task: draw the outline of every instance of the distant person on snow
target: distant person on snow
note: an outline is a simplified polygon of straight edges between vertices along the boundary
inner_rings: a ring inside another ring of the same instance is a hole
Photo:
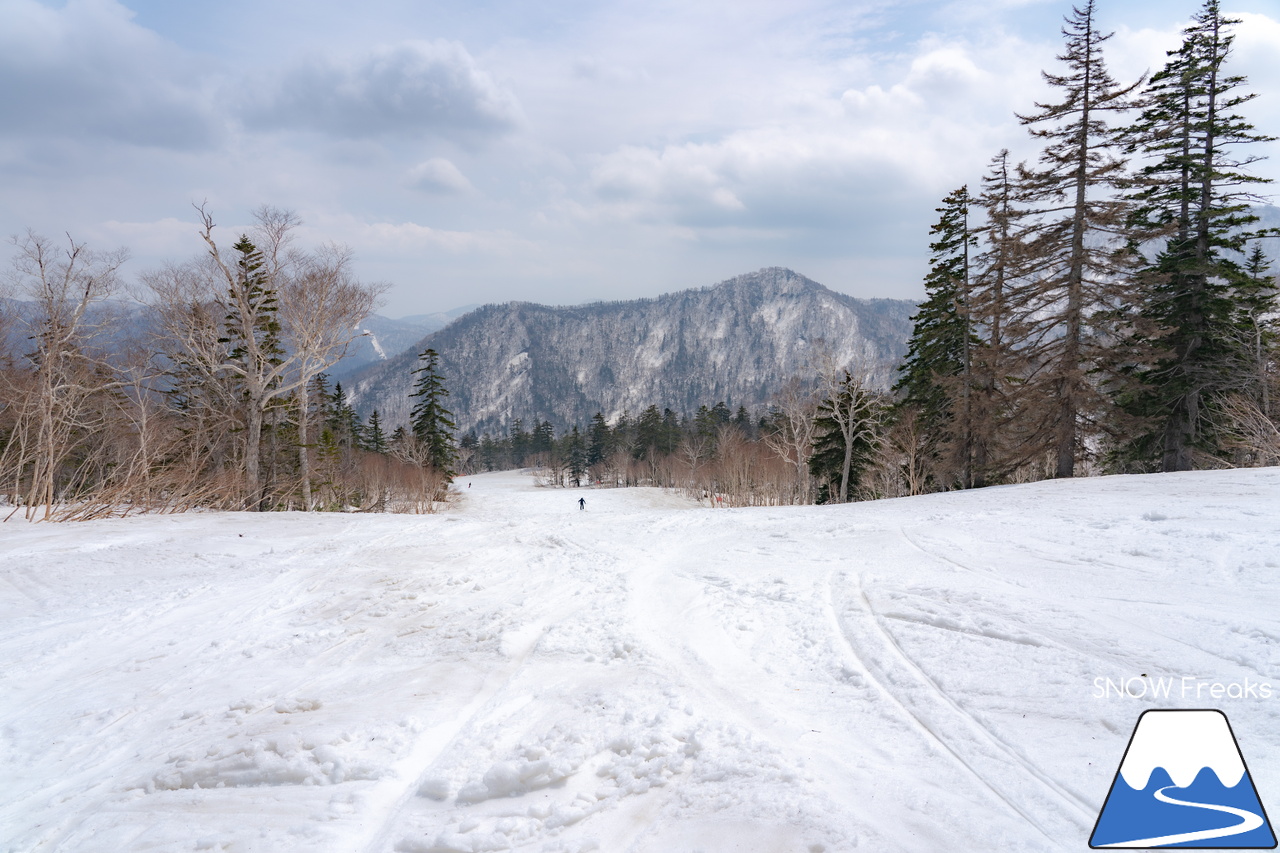
[[[585,510],[585,498],[580,498],[578,502],[579,504],[580,511]]]

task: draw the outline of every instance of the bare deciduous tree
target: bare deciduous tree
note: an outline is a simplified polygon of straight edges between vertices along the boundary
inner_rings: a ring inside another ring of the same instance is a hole
[[[312,503],[308,447],[309,435],[307,392],[312,380],[343,357],[354,338],[360,333],[359,324],[372,313],[385,286],[366,284],[355,279],[351,273],[352,254],[349,249],[333,244],[327,244],[316,252],[296,260],[291,274],[283,277],[281,288],[281,320],[286,346],[292,351],[296,364],[293,373],[299,436],[299,460],[304,505],[310,510]]]
[[[859,447],[873,449],[880,440],[882,407],[877,395],[870,389],[868,381],[871,371],[860,365],[840,366],[830,354],[822,354],[820,358],[818,420],[830,422],[841,439],[843,455],[840,471],[839,502],[848,502],[855,453]]]
[[[811,502],[812,490],[809,463],[814,451],[815,423],[817,403],[815,390],[807,386],[798,379],[791,379],[773,400],[773,422],[776,429],[765,434],[764,439],[768,446],[781,458],[794,466],[796,479],[797,503],[805,504]]]
[[[99,426],[93,399],[117,385],[99,343],[105,322],[94,312],[117,290],[117,271],[127,257],[126,251],[96,252],[68,237],[66,247],[59,250],[51,240],[30,231],[12,241],[17,249],[7,290],[31,303],[33,350],[22,357],[25,369],[9,373],[4,395],[9,401],[14,429],[0,459],[0,466],[14,496],[25,504],[28,518],[43,509],[43,518],[51,518],[58,495],[59,477],[80,444]]]
[[[340,359],[359,332],[359,323],[371,313],[384,286],[361,283],[352,276],[350,251],[331,244],[309,254],[290,248],[291,231],[300,223],[294,213],[266,206],[255,212],[254,244],[246,234],[235,246],[236,257],[227,259],[213,236],[215,222],[203,205],[198,207],[201,236],[209,249],[206,261],[162,270],[147,279],[166,334],[177,344],[170,357],[174,367],[197,374],[201,385],[214,391],[204,402],[222,404],[224,416],[238,408],[243,427],[239,463],[244,476],[245,506],[259,508],[263,499],[260,466],[260,442],[267,409],[292,396],[297,403],[303,502],[310,509],[312,505],[306,396],[310,381]]]

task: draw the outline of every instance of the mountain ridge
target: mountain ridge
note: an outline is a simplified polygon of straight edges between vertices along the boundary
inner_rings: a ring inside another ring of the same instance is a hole
[[[366,414],[376,408],[387,425],[408,423],[412,372],[418,353],[429,346],[437,351],[459,431],[504,431],[516,418],[549,420],[559,429],[585,423],[598,410],[611,420],[626,410],[635,413],[652,403],[686,415],[699,405],[721,401],[761,409],[784,382],[802,372],[825,349],[841,364],[858,363],[881,388],[890,384],[893,367],[904,356],[915,304],[909,300],[861,299],[838,293],[784,267],[770,267],[707,286],[641,299],[556,307],[521,301],[483,305],[420,340],[414,348],[355,375],[348,385],[356,408]]]

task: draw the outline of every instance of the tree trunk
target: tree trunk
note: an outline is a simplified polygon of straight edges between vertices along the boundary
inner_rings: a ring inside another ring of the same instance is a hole
[[[1088,159],[1088,136],[1090,117],[1088,94],[1090,90],[1090,66],[1086,65],[1084,91],[1086,99],[1081,112],[1081,127],[1077,151],[1077,167],[1070,262],[1068,270],[1066,320],[1067,326],[1060,387],[1056,477],[1062,478],[1074,476],[1078,409],[1080,402],[1077,386],[1081,370],[1081,344],[1085,255],[1084,238],[1086,223],[1086,203]]]
[[[840,503],[848,503],[848,488],[851,470],[851,464],[855,433],[851,425],[845,435],[845,452],[842,470],[842,475],[840,491]],[[852,412],[850,416],[852,420]]]
[[[245,508],[249,510],[261,510],[263,502],[261,491],[260,468],[260,443],[263,420],[262,406],[255,400],[250,402],[247,414],[247,422],[244,465],[246,478],[246,497]]]
[[[309,421],[309,407],[308,393],[306,385],[300,385],[297,390],[298,421],[299,467],[301,479],[301,488],[304,511],[311,511],[313,507],[308,441]]]

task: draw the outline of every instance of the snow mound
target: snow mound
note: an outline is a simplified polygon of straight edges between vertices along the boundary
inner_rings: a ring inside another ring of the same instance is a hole
[[[329,743],[315,744],[294,732],[269,738],[252,738],[245,742],[210,747],[202,753],[182,752],[171,755],[165,768],[142,785],[147,791],[164,790],[252,787],[284,785],[330,785],[355,780],[380,779],[385,771],[378,761],[363,757],[350,738],[339,739]]]

